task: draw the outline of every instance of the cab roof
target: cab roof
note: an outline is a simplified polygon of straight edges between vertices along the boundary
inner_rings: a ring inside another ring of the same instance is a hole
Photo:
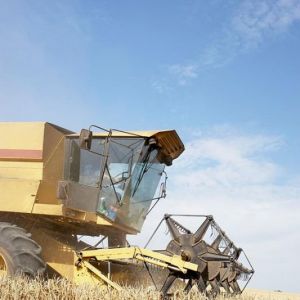
[[[105,138],[109,136],[115,138],[145,138],[149,139],[150,138],[155,138],[156,142],[161,149],[162,153],[173,160],[180,156],[184,149],[184,145],[177,133],[176,130],[161,130],[139,131],[126,131],[111,130],[110,133],[104,131],[102,132],[93,132],[93,137],[100,138]],[[79,132],[74,134],[70,134],[67,136],[74,137],[79,137]]]

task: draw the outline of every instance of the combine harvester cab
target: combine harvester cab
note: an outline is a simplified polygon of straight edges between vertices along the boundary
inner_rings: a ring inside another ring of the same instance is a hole
[[[213,245],[205,245],[217,251],[209,251],[210,258],[205,257],[195,248],[197,259],[181,249],[177,244],[191,234],[186,232],[184,238],[176,237],[176,221],[169,217],[165,218],[169,228],[173,233],[173,242],[166,252],[153,251],[129,246],[126,241],[126,234],[137,234],[141,229],[147,215],[160,198],[165,197],[164,168],[170,165],[185,149],[175,130],[138,132],[128,132],[116,130],[108,130],[92,125],[89,130],[84,129],[78,134],[49,123],[39,122],[31,123],[0,123],[0,274],[14,275],[20,273],[24,273],[34,276],[41,274],[47,269],[48,274],[58,274],[75,282],[94,282],[121,289],[119,283],[131,284],[136,282],[135,272],[125,272],[125,265],[134,268],[142,263],[148,269],[149,264],[171,272],[162,283],[162,292],[166,296],[175,277],[188,281],[187,291],[196,279],[200,291],[205,291],[204,286],[211,286],[214,291],[218,290],[216,286],[222,286],[228,292],[236,293],[240,291],[236,284],[237,274],[254,272],[242,266],[237,267],[236,259],[232,253],[234,246],[222,253]],[[95,236],[108,239],[108,248],[104,249],[89,247],[77,239],[79,235]],[[216,262],[218,275],[213,278],[202,275],[208,270],[209,262]],[[194,245],[202,241],[201,236],[196,234]],[[154,195],[159,189],[159,196]],[[220,273],[226,280],[221,280]],[[198,284],[202,278],[203,284]],[[95,128],[97,133],[91,132]]]

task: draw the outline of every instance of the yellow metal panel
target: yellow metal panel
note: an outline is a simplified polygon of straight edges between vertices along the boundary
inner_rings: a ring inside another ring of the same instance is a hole
[[[108,220],[103,217],[96,215],[96,223],[99,225],[107,225],[116,228],[116,229],[129,234],[137,234],[138,232],[138,231],[134,229],[124,225],[118,224],[114,222]]]
[[[75,269],[74,274],[74,278],[72,279],[75,284],[86,284],[97,285],[97,288],[106,289],[107,289],[107,284],[98,277],[95,273],[91,272],[88,268],[83,265],[82,266]]]
[[[116,283],[112,281],[106,276],[98,269],[96,268],[91,264],[87,261],[84,261],[83,263],[84,267],[85,267],[104,281],[109,285],[119,291],[123,290],[122,289],[121,286]]]
[[[117,259],[124,259],[133,258],[135,257],[136,249],[135,247],[128,247],[124,248],[121,248],[103,249],[89,250],[85,250],[81,252],[82,258],[95,257],[99,260],[107,260],[112,259],[110,260]]]
[[[14,149],[35,150],[41,150],[43,147],[44,128],[45,124],[44,122],[0,122],[0,137],[1,135],[0,144],[0,149]]]
[[[73,250],[76,244],[75,239],[70,236],[63,236],[57,231],[57,236],[52,234],[55,234],[45,229],[41,232],[40,228],[34,227],[31,230],[32,238],[41,246],[43,250],[41,254],[44,261],[52,268],[58,273],[65,278],[69,280],[74,280],[74,274],[76,270],[75,263],[77,256]]]
[[[45,132],[43,148],[43,158],[47,172],[43,175],[47,179],[61,179],[63,172],[64,148],[64,143],[65,131],[63,132],[59,131],[58,128],[51,124],[47,123],[45,125]]]
[[[198,269],[198,265],[190,262],[183,261],[181,257],[177,255],[170,256],[157,252],[147,249],[136,247],[128,247],[124,248],[101,249],[93,250],[86,250],[81,252],[82,258],[96,257],[96,259],[100,261],[135,258],[139,260],[146,261],[152,264],[157,265],[164,267],[168,267],[167,263],[178,268],[183,272],[188,269],[190,270],[197,271]]]
[[[111,222],[110,222],[106,219],[100,216],[98,216],[95,214],[92,215],[96,216],[96,223],[99,225],[109,225],[107,226],[111,225]]]
[[[43,175],[43,163],[41,162],[27,162],[5,161],[0,161],[0,178],[15,178],[24,179],[41,180]]]
[[[36,203],[34,205],[32,213],[37,214],[53,215],[57,215],[58,216],[63,215],[63,205],[61,204],[54,205],[52,204],[42,204]]]
[[[46,123],[45,126],[44,142],[43,147],[43,159],[44,165],[43,180],[40,186],[37,199],[37,203],[52,204],[58,204],[61,202],[56,198],[57,182],[63,178],[64,156],[64,142],[65,130],[48,123]]]
[[[8,179],[0,179],[0,189],[1,193],[0,198],[0,205],[1,211],[16,212],[29,213],[32,211],[35,198],[38,188],[40,182],[37,180]]]

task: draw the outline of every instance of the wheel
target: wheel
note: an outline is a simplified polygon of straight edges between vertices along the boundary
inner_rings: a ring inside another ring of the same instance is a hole
[[[46,266],[44,262],[39,255],[41,252],[41,247],[34,241],[30,237],[31,235],[21,228],[9,223],[0,222],[0,276],[3,275],[13,276],[23,274],[33,277],[43,274]]]

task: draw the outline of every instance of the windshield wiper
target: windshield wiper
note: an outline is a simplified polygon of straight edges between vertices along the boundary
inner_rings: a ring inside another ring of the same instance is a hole
[[[147,167],[149,163],[150,156],[151,152],[155,149],[149,149],[145,158],[142,162],[143,164],[142,170],[141,170],[135,186],[134,189],[133,194],[132,192],[132,197],[134,196],[142,180],[144,175],[149,169]]]

